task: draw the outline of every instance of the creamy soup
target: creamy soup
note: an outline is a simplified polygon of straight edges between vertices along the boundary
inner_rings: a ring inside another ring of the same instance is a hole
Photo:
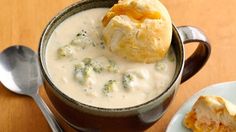
[[[168,87],[174,75],[176,66],[176,59],[174,53],[171,48],[164,59],[155,63],[149,64],[140,63],[129,61],[124,58],[117,56],[106,48],[102,39],[102,33],[103,27],[101,21],[108,9],[106,8],[95,8],[78,13],[68,18],[57,27],[52,34],[48,42],[46,54],[46,62],[48,71],[51,79],[56,86],[64,93],[70,97],[82,103],[93,106],[107,108],[123,108],[138,105],[148,101],[156,97]]]

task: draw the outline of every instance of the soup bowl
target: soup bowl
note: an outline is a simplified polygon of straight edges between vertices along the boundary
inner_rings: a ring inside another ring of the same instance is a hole
[[[153,99],[142,104],[135,106],[123,108],[102,108],[88,105],[77,101],[60,91],[54,83],[54,81],[50,78],[46,64],[46,50],[49,38],[56,27],[66,19],[71,16],[82,11],[93,8],[97,8],[101,7],[108,8],[114,5],[118,0],[84,0],[76,3],[68,7],[62,11],[51,20],[45,29],[42,35],[39,45],[39,60],[45,87],[46,92],[50,100],[63,119],[71,126],[78,130],[87,131],[113,130],[117,131],[124,130],[143,130],[147,128],[157,121],[165,112],[167,108],[173,99],[176,92],[180,84],[186,81],[201,69],[204,65],[208,59],[211,51],[210,45],[204,33],[195,27],[187,26],[175,27],[173,24],[173,33],[171,45],[173,48],[176,55],[176,70],[173,79],[169,85],[162,93],[158,95]],[[185,56],[184,45],[191,42],[199,42],[198,46],[192,55],[185,61]]]

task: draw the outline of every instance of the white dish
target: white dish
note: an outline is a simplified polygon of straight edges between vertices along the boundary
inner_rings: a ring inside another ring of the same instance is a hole
[[[212,85],[205,88],[201,90],[195,94],[185,103],[181,107],[174,116],[170,122],[166,130],[166,132],[191,132],[191,130],[187,129],[183,124],[183,120],[186,113],[190,111],[193,105],[201,95],[213,95],[220,96],[228,100],[234,104],[236,104],[236,81],[232,82],[229,82]]]

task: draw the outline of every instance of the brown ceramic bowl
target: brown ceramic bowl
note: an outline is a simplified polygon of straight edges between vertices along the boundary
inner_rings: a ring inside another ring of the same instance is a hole
[[[155,98],[149,101],[137,106],[132,107],[115,109],[101,108],[96,107],[87,105],[79,102],[66,95],[59,90],[56,86],[53,81],[49,76],[45,61],[45,54],[48,41],[52,33],[57,26],[63,21],[69,17],[81,11],[93,8],[102,7],[110,7],[116,3],[117,3],[117,0],[83,0],[72,5],[67,8],[61,12],[50,21],[42,35],[39,45],[39,60],[42,73],[44,80],[45,89],[52,103],[56,109],[68,124],[78,130],[86,131],[101,130],[111,130],[115,131],[126,130],[143,130],[147,128],[161,118],[167,108],[172,100],[181,82],[184,82],[200,70],[207,60],[210,54],[211,49],[206,37],[199,29],[193,27],[185,26],[176,28],[173,24],[173,35],[171,45],[176,53],[177,62],[175,74],[172,81],[166,89],[159,95]],[[185,61],[184,43],[185,44],[191,42],[199,42],[199,46],[190,58]]]

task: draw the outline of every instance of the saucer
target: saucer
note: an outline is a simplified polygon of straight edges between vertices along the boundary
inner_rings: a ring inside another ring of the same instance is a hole
[[[183,120],[186,114],[187,113],[189,112],[194,104],[200,96],[205,95],[209,95],[220,96],[228,100],[234,104],[236,104],[236,81],[232,82],[221,83],[209,86],[201,90],[188,99],[189,100],[185,102],[177,112],[171,120],[166,130],[166,132],[177,132],[175,131],[184,132],[191,132],[191,130],[186,128],[183,124]]]

